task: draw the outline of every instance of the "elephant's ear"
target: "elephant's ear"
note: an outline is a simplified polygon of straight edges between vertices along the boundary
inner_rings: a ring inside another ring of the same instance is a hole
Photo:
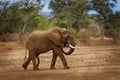
[[[61,35],[59,31],[57,30],[52,30],[50,34],[49,32],[49,38],[55,45],[60,46],[62,41],[61,39]]]

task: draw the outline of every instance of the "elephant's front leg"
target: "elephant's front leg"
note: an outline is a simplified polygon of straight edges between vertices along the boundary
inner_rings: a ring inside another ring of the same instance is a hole
[[[33,66],[33,70],[39,70],[39,68],[37,67],[35,58],[37,57],[33,56],[32,58]]]
[[[57,56],[55,52],[53,51],[52,61],[51,64],[50,69],[52,70],[56,68],[54,67],[56,62]]]
[[[59,56],[64,66],[64,69],[69,69],[71,67],[69,67],[65,58],[62,51],[61,52],[61,47],[60,49],[59,47],[55,49],[55,54],[56,52],[57,56]]]

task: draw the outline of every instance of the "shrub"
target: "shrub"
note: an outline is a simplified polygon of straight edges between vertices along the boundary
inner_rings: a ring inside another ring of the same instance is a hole
[[[89,26],[89,30],[92,37],[99,37],[101,33],[101,31],[100,27],[96,24],[90,24]]]
[[[54,19],[50,25],[49,28],[53,28],[51,27],[56,26],[61,28],[65,28],[70,30],[74,37],[74,38],[77,37],[77,33],[75,29],[73,28],[72,28],[71,24],[70,24],[66,21],[64,19],[58,18],[59,19]]]
[[[115,43],[119,43],[120,41],[120,31],[118,31],[114,30],[112,33],[112,37]]]
[[[87,29],[83,28],[84,29],[80,29],[80,31],[78,33],[78,38],[81,43],[89,45],[87,44],[89,44],[90,36],[89,31]]]
[[[11,33],[13,34],[6,33],[8,34],[4,34],[0,35],[0,41],[15,41],[19,40],[19,37],[17,33]]]

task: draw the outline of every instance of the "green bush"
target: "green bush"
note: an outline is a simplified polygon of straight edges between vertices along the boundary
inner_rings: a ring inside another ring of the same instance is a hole
[[[28,28],[27,26],[27,31],[40,30],[44,30],[48,29],[49,25],[49,20],[45,17],[41,15],[39,15],[35,17],[34,18],[31,22],[29,26]]]
[[[75,39],[77,37],[77,33],[75,29],[73,28],[72,28],[71,24],[70,24],[66,21],[63,19],[63,16],[62,18],[54,19],[51,24],[50,26],[52,26],[50,28],[55,26],[56,28],[56,26],[61,28],[65,28],[70,30],[74,37]]]

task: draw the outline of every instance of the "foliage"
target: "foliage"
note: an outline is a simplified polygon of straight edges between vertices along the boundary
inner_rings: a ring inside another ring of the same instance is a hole
[[[98,0],[100,1],[96,0],[52,0],[51,3],[50,8],[54,9],[53,10],[53,12],[54,14],[59,16],[59,15],[64,13],[65,18],[66,16],[67,21],[73,24],[75,24],[77,21],[78,25],[75,26],[79,27],[77,29],[80,29],[81,25],[86,26],[89,24],[89,17],[87,18],[88,17],[83,17],[89,10],[93,10],[97,12],[99,16],[98,16],[97,20],[98,19],[97,21],[105,27],[105,26],[107,22],[109,17],[108,15],[112,14],[112,8],[115,6],[116,0]],[[61,7],[60,8],[60,3],[63,6]],[[80,30],[76,30],[78,31]],[[59,13],[56,13],[57,12]]]
[[[53,13],[55,17],[59,17],[59,13],[63,12],[68,6],[67,6],[68,4],[68,0],[51,0],[50,5],[49,7],[55,12]]]
[[[54,26],[57,26],[63,28],[67,28],[67,30],[70,26],[71,28],[71,25],[67,23],[64,19],[64,16],[60,16],[59,18],[55,19],[55,21],[53,23]]]
[[[7,2],[7,0],[5,1],[0,1],[0,34],[12,33],[20,31],[24,32],[26,27],[27,26],[28,26],[31,20],[37,15],[38,15],[38,12],[40,8],[39,0],[35,1],[33,2],[35,3],[31,3],[31,0],[25,0],[17,1],[13,3],[9,0]]]
[[[0,34],[1,34],[5,33],[3,34],[15,32],[19,27],[19,24],[21,24],[21,21],[18,19],[20,19],[18,15],[17,16],[18,12],[17,14],[18,7],[17,4],[19,3],[14,3],[13,5],[8,7],[9,4],[10,6],[10,3],[8,2],[1,2],[1,6],[2,6],[4,7],[0,9],[1,13],[0,11]],[[17,24],[17,28],[16,26]]]
[[[72,25],[68,23],[65,19],[65,16],[61,15],[60,16],[60,17],[53,20],[51,24],[49,25],[53,26],[57,26],[57,27],[69,29],[72,33],[74,37],[77,37],[77,33],[75,29],[71,27],[73,26]]]
[[[109,21],[110,20],[111,27],[112,25],[113,30],[120,31],[120,26],[119,28],[120,24],[119,22],[120,18],[120,12],[116,12],[115,14],[110,15],[109,19],[110,17]]]
[[[35,29],[45,30],[48,29],[49,25],[49,22],[47,18],[41,15],[39,15],[35,17],[32,22],[36,27]]]
[[[120,25],[119,21],[120,17],[120,12],[116,12],[116,13],[109,15],[110,16],[109,19],[109,23],[106,27],[106,32],[108,32],[110,36],[112,36],[115,41],[118,39],[120,40]]]
[[[119,18],[120,20],[120,12],[118,12],[114,13],[112,9],[115,5],[117,1],[115,0],[51,0],[49,8],[53,10],[52,13],[52,18],[47,18],[42,15],[39,13],[43,5],[41,5],[41,0],[19,0],[12,3],[11,0],[1,0],[0,3],[0,34],[4,34],[18,32],[25,33],[25,31],[31,31],[39,29],[41,30],[45,30],[50,28],[56,26],[63,28],[67,28],[68,29],[72,32],[74,36],[77,36],[77,32],[83,28],[84,28],[88,29],[89,25],[94,23],[100,26],[101,32],[101,34],[103,34],[111,36],[114,38],[114,36],[119,37],[120,27]],[[88,14],[88,11],[91,11],[89,10],[93,10],[97,12],[97,14],[92,15]],[[96,31],[91,31],[93,32],[97,31],[95,30]],[[93,27],[92,29],[94,29]],[[93,34],[95,33],[91,33]]]

